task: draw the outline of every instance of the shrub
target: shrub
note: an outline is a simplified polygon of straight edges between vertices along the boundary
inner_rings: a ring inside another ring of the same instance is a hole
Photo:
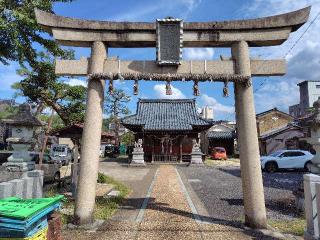
[[[100,173],[99,171],[98,176],[97,182],[100,183],[107,183],[108,179],[108,177],[102,173]]]

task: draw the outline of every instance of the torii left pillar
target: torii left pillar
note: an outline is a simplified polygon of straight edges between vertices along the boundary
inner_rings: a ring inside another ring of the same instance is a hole
[[[93,216],[95,204],[96,189],[99,163],[99,155],[101,136],[104,95],[105,83],[103,80],[91,79],[88,83],[86,110],[84,126],[82,138],[82,148],[80,166],[80,172],[76,197],[75,216],[75,222],[80,225],[92,223],[94,219]],[[91,49],[90,73],[103,73],[104,62],[107,56],[107,51],[103,42],[94,42]]]

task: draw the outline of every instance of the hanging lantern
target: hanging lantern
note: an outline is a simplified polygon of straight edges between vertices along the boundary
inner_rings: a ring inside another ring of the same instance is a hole
[[[109,89],[108,90],[110,95],[114,94],[113,93],[114,88],[113,87],[113,81],[114,80],[110,79],[109,84]]]
[[[195,96],[199,96],[200,94],[198,83],[198,81],[194,81],[193,90],[194,97]]]
[[[139,90],[138,81],[139,80],[135,80],[133,88],[133,93],[134,95],[138,95]]]
[[[168,80],[166,84],[166,95],[172,95],[172,90],[170,81]]]
[[[224,82],[223,95],[224,97],[228,97],[229,95],[228,82],[226,81]]]

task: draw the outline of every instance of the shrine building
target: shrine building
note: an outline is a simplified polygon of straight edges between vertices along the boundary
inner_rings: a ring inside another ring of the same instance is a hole
[[[137,106],[137,110],[136,114],[123,118],[122,123],[125,127],[134,132],[136,140],[139,139],[143,139],[144,159],[148,162],[173,162],[190,161],[191,153],[194,139],[198,141],[200,133],[208,129],[212,126],[211,122],[201,118],[196,109],[195,103],[195,99],[139,99]]]

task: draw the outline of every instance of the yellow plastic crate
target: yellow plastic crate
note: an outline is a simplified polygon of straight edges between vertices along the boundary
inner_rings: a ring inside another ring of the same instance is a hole
[[[0,238],[0,240],[45,240],[47,239],[47,235],[48,227],[47,227],[43,229],[37,232],[37,233],[30,237],[24,238]]]

